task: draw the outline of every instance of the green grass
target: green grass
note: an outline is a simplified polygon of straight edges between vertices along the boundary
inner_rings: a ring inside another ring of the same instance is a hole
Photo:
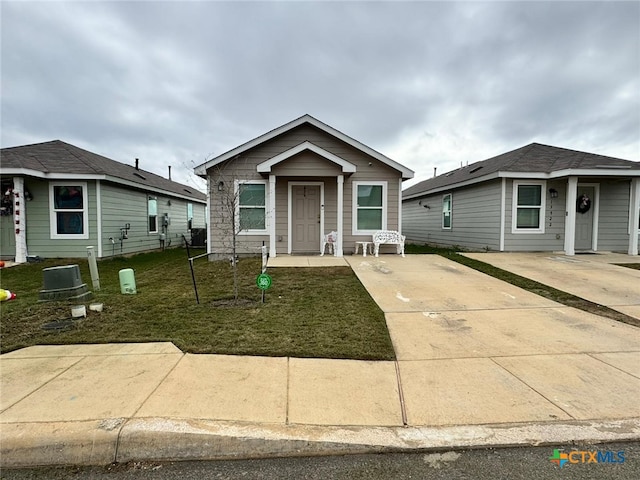
[[[640,327],[640,320],[609,308],[535,281],[504,270],[478,260],[470,258],[460,254],[460,249],[442,248],[426,245],[407,244],[405,248],[405,253],[422,254],[437,254],[456,262],[541,296],[565,305],[605,317]],[[634,268],[633,264],[626,264],[627,267]]]
[[[78,320],[74,329],[63,332],[45,332],[41,326],[47,322],[71,318],[71,304],[66,302],[38,302],[38,293],[43,287],[42,268],[79,263],[83,281],[92,286],[87,260],[48,260],[40,263],[6,268],[1,271],[1,286],[17,293],[18,299],[0,304],[0,349],[3,353],[35,344],[59,344],[170,341],[185,352],[225,354],[390,360],[395,357],[383,314],[349,267],[314,268],[270,268],[268,272],[273,277],[273,285],[266,293],[266,303],[261,303],[261,294],[254,281],[260,270],[260,260],[252,258],[239,260],[241,305],[233,305],[219,301],[231,298],[233,278],[230,262],[209,262],[203,258],[193,262],[201,304],[196,304],[186,252],[182,249],[142,254],[127,258],[118,258],[98,262],[102,290],[94,292],[93,302],[103,302],[104,310],[100,313],[89,311],[86,319]],[[123,268],[134,268],[138,294],[121,295],[118,273]]]

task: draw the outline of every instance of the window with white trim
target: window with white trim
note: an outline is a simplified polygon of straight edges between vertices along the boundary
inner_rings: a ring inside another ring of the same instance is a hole
[[[157,210],[157,197],[149,196],[148,199],[148,229],[149,233],[158,233]]]
[[[387,182],[366,182],[355,181],[353,184],[353,234],[358,235],[367,235],[372,234],[379,230],[385,230],[387,221],[387,207],[386,203],[387,191]]]
[[[452,223],[452,194],[448,194],[443,196],[442,203],[442,229],[451,229]]]
[[[266,215],[267,185],[267,181],[245,181],[237,183],[237,224],[240,232],[247,233],[258,233],[263,234],[267,232],[267,220]]]
[[[87,182],[58,182],[50,184],[49,192],[50,196],[50,235],[52,239],[89,239],[88,212],[87,187]]]
[[[545,197],[545,182],[525,181],[514,181],[513,204],[513,210],[512,233],[544,233]]]

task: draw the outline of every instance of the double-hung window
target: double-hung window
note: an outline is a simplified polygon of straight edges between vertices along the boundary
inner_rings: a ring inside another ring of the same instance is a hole
[[[513,214],[512,231],[515,233],[544,233],[545,198],[544,194],[545,188],[545,182],[525,181],[514,181],[513,208]]]
[[[443,196],[442,203],[442,229],[451,229],[452,223],[452,194],[448,194]]]
[[[149,233],[158,233],[157,210],[157,197],[149,196],[148,199],[148,229]]]
[[[266,209],[267,191],[267,185],[265,181],[246,181],[237,183],[237,224],[239,232],[247,234],[256,233],[266,233],[267,229]]]
[[[52,239],[89,239],[88,215],[87,182],[60,182],[58,183],[51,183],[49,191],[50,199],[50,235]]]
[[[387,181],[376,182],[354,181],[353,186],[353,234],[358,235],[369,235],[374,233],[379,230],[386,230],[387,218],[386,206],[387,188]]]

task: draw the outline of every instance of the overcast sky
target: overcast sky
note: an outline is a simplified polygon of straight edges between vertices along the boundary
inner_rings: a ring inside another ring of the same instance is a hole
[[[139,156],[142,168],[166,176],[170,164],[174,179],[195,186],[192,167],[302,115],[309,114],[416,171],[416,179],[405,186],[446,171],[526,145],[532,141],[640,161],[640,2],[192,2],[57,2],[1,1],[1,146],[5,147],[59,139],[128,164]]]

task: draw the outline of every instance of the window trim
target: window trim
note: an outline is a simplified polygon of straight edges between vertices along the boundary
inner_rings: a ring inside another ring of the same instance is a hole
[[[513,180],[512,197],[512,228],[511,233],[516,234],[545,234],[546,204],[546,181],[542,180]],[[517,226],[518,196],[518,188],[521,186],[541,186],[540,205],[538,206],[521,206],[521,208],[539,208],[539,224],[538,228],[526,228]]]
[[[452,193],[449,193],[442,196],[442,207],[441,228],[444,230],[451,230],[452,228],[452,212],[453,208],[452,203]],[[448,227],[444,225],[444,217],[445,219],[444,212],[445,214],[444,207],[444,202],[446,197],[449,197],[449,211],[448,209],[449,217],[449,225]]]
[[[352,181],[352,235],[371,235],[380,230],[387,230],[387,214],[388,204],[387,200],[388,192],[388,181]],[[358,230],[357,226],[358,214],[358,187],[362,185],[382,186],[382,206],[377,208],[382,208],[382,224],[380,229],[366,230]]]
[[[149,234],[155,234],[159,233],[158,214],[157,210],[158,208],[158,200],[157,196],[147,195],[147,229]],[[149,205],[149,200],[155,200],[156,204],[156,215],[150,215]],[[149,221],[152,216],[155,217],[155,225],[156,229],[151,231]]]
[[[265,203],[264,207],[265,213],[265,229],[240,229],[237,234],[240,235],[265,235],[269,233],[269,184],[268,180],[235,180],[234,183],[235,212],[235,222],[239,229],[240,225],[240,195],[239,193],[240,185],[249,184],[260,184],[265,185]]]
[[[50,239],[63,239],[84,240],[89,239],[89,217],[88,212],[89,208],[88,201],[88,183],[76,181],[57,181],[53,182],[49,182],[49,203],[50,225]],[[79,210],[63,209],[55,209],[54,189],[59,186],[77,186],[82,188],[83,202],[83,207],[82,211],[83,217],[83,234],[57,234],[57,213],[68,211],[79,212]]]

